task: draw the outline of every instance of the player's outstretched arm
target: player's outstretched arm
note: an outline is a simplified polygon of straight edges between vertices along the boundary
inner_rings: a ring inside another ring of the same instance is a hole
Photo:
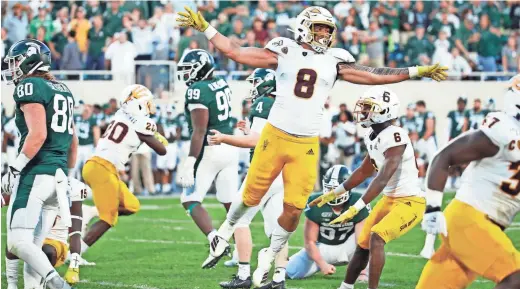
[[[355,63],[340,63],[338,66],[338,73],[343,80],[353,83],[368,85],[380,85],[400,82],[411,79],[416,77],[421,78],[423,77],[430,78],[437,81],[444,81],[447,77],[447,67],[437,64],[430,66],[425,66],[402,68],[391,68],[385,67],[379,68],[375,68],[359,65]]]
[[[151,148],[158,154],[162,156],[166,154],[166,148],[163,143],[157,139],[154,135],[147,135],[136,132],[140,140],[145,143]]]
[[[204,33],[210,42],[227,57],[239,63],[258,68],[276,68],[277,62],[277,58],[276,54],[266,49],[251,47],[242,47],[225,36],[221,34],[204,19],[200,12],[195,12],[185,6],[185,12],[179,12],[177,20],[180,27],[192,27],[197,30]]]
[[[323,257],[320,253],[319,249],[317,246],[318,237],[320,233],[319,230],[319,224],[316,223],[306,218],[304,228],[304,246],[306,251],[309,256],[319,267],[323,274],[327,275],[335,273],[336,270],[335,267],[329,264],[325,261]]]
[[[208,135],[208,143],[211,145],[218,145],[222,143],[237,147],[244,148],[255,148],[256,145],[260,137],[260,135],[255,132],[251,132],[250,134],[246,135],[233,135],[223,134],[216,130],[210,130],[211,135]]]

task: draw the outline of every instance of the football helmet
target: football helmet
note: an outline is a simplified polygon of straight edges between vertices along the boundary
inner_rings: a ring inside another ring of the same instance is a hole
[[[314,51],[321,53],[325,52],[332,45],[337,30],[333,16],[327,9],[316,6],[311,6],[302,11],[297,17],[294,29],[294,40],[300,43],[305,43],[311,46]],[[317,32],[316,25],[324,25],[329,27],[329,33]]]
[[[12,45],[4,59],[4,62],[8,64],[8,69],[2,71],[2,77],[9,84],[17,84],[22,77],[33,73],[36,71],[42,71],[46,72],[50,71],[51,59],[51,51],[45,44],[35,39],[25,39],[19,41]]]
[[[334,165],[333,167],[329,168],[323,178],[322,182],[323,192],[327,193],[334,189],[345,181],[351,176],[351,172],[346,166],[342,165]],[[342,195],[334,200],[328,203],[329,205],[334,206],[340,205],[344,203],[348,200],[350,196],[350,192],[347,192]]]
[[[210,77],[215,68],[215,62],[213,58],[207,51],[200,49],[194,49],[185,53],[177,65],[177,76],[179,81],[185,82],[187,86],[191,86],[193,83]]]
[[[246,80],[252,85],[250,92],[250,99],[251,97],[253,102],[260,97],[274,95],[276,91],[276,72],[270,69],[260,68],[256,68],[253,72]]]
[[[131,115],[136,116],[148,116],[151,114],[155,114],[156,107],[153,101],[154,97],[150,90],[144,86],[139,84],[135,84],[126,87],[122,92],[119,100],[119,104],[122,110]]]
[[[364,93],[357,102],[354,111],[356,122],[367,128],[372,125],[395,119],[399,116],[399,107],[400,103],[395,93],[386,87],[378,85],[379,86],[373,86]]]
[[[508,89],[504,96],[504,103],[503,111],[507,114],[515,118],[520,121],[520,74],[518,74],[511,79],[508,84]]]

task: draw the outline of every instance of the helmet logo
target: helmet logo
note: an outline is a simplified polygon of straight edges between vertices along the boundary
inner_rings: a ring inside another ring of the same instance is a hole
[[[205,63],[210,62],[209,58],[206,53],[200,52],[197,53],[200,55],[200,59],[202,63]]]
[[[35,43],[27,42],[28,43],[24,43],[29,47],[26,52],[27,56],[35,55],[40,53],[40,47],[39,45]]]
[[[312,9],[308,12],[319,14],[321,14],[321,12],[318,8],[314,8]]]

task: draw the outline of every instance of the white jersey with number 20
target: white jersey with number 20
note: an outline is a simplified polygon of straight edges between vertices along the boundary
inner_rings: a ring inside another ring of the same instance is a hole
[[[511,223],[516,214],[520,211],[520,122],[512,117],[502,112],[489,113],[483,124],[479,129],[499,148],[499,152],[495,156],[471,162],[462,175],[461,186],[456,195],[456,199],[468,204],[487,215],[492,220],[504,227],[508,227]]]
[[[156,130],[156,125],[154,121],[149,118],[144,116],[140,117],[135,117],[127,113],[120,109],[117,111],[103,136],[99,141],[95,151],[94,156],[97,156],[109,161],[119,170],[124,170],[124,166],[129,160],[131,154],[135,152],[142,143],[137,134],[138,133],[146,135],[153,135]]]
[[[318,136],[324,109],[324,105],[338,77],[337,68],[338,63],[351,63],[355,61],[351,54],[344,49],[332,48],[321,54],[305,49],[292,39],[277,37],[270,41],[265,48],[277,54],[278,63],[276,71],[276,99],[268,118],[269,123],[279,129],[291,134],[303,136]]]

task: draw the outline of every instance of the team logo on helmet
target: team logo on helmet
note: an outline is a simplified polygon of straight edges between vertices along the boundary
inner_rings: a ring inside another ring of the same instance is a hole
[[[30,47],[27,50],[26,55],[29,56],[37,54],[41,53],[40,52],[40,46],[37,44],[32,42],[29,42],[25,43],[25,44]]]

